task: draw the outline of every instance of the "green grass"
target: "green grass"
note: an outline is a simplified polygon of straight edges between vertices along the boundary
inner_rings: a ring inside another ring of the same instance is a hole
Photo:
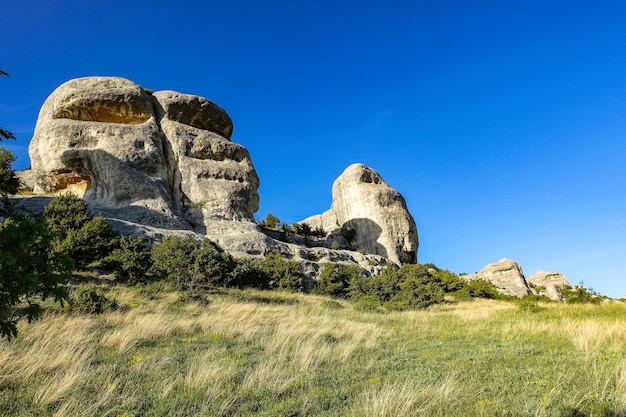
[[[85,315],[51,310],[35,323],[21,323],[17,339],[0,341],[0,416],[451,416],[626,416],[626,308],[623,304],[589,305],[544,304],[540,310],[524,311],[514,302],[480,300],[442,305],[423,311],[400,312],[358,311],[351,304],[322,297],[258,291],[222,291],[207,295],[204,302],[182,301],[177,293],[145,293],[119,286],[107,292],[123,308],[100,315]]]

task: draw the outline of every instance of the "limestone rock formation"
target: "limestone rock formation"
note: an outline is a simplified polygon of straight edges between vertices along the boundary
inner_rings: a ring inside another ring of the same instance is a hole
[[[259,180],[248,152],[243,146],[229,141],[233,128],[232,121],[223,109],[206,99],[200,97],[168,91],[155,92],[153,96],[157,104],[157,113],[161,128],[171,148],[171,152],[166,153],[170,159],[169,164],[172,168],[172,198],[176,208],[185,213],[186,219],[195,224],[204,224],[216,219],[252,221],[259,204],[258,188]]]
[[[490,282],[500,289],[503,294],[521,297],[532,293],[526,282],[521,266],[516,262],[509,259],[503,259],[496,263],[489,264],[480,271],[474,274],[460,276],[464,279],[469,281],[474,280],[484,280]]]
[[[553,300],[563,300],[562,287],[569,287],[570,285],[563,274],[556,272],[549,272],[539,271],[527,278],[527,281],[537,287],[539,295],[544,295]]]
[[[71,80],[57,88],[48,98],[41,109],[29,151],[32,167],[31,179],[34,192],[48,194],[70,191],[84,198],[96,210],[105,214],[116,210],[115,216],[150,225],[176,229],[195,228],[202,232],[211,219],[220,219],[252,221],[259,202],[258,193],[259,181],[247,149],[230,141],[233,130],[232,121],[224,110],[205,98],[168,91],[149,94],[134,82],[119,77],[88,77]]]
[[[331,208],[323,214],[310,217],[302,221],[314,228],[322,227],[328,234],[328,239],[347,244],[354,249],[363,249],[366,253],[380,255],[397,264],[417,262],[418,238],[417,228],[414,220],[407,208],[405,200],[399,192],[388,185],[376,171],[361,164],[353,164],[346,169],[335,181],[332,187],[332,199]]]
[[[357,169],[357,179],[344,178],[347,183],[338,185],[340,197],[335,207],[343,223],[358,230],[355,246],[369,249],[369,255],[347,250],[330,250],[324,247],[305,247],[275,240],[262,233],[253,218],[259,204],[259,180],[248,151],[242,146],[232,142],[233,122],[221,107],[202,97],[165,90],[151,94],[132,81],[116,77],[89,77],[71,80],[57,88],[46,100],[41,109],[29,150],[32,168],[19,176],[38,195],[31,197],[17,197],[19,203],[39,211],[51,195],[70,191],[85,199],[93,212],[104,216],[117,231],[155,241],[167,234],[198,234],[208,237],[236,256],[262,257],[269,252],[277,252],[300,263],[304,273],[314,280],[324,262],[334,262],[360,265],[373,275],[385,267],[389,255],[395,263],[402,257],[414,261],[417,248],[416,227],[401,196],[383,182],[379,175],[368,169]],[[372,185],[359,191],[360,181]],[[358,209],[357,199],[362,199],[363,208]],[[366,209],[370,204],[377,204],[378,209]]]
[[[29,147],[35,193],[53,193],[70,191],[82,197],[96,208],[111,209],[134,207],[140,210],[142,216],[150,216],[150,221],[161,224],[172,222],[181,225],[171,207],[168,167],[163,152],[165,140],[154,114],[152,99],[140,86],[126,79],[114,77],[89,77],[69,81],[57,88],[46,100],[39,114],[33,138]]]

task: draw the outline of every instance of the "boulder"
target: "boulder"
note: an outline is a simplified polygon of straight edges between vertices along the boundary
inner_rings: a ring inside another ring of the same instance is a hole
[[[537,294],[544,295],[553,300],[563,300],[562,287],[570,287],[570,285],[563,274],[556,272],[549,272],[539,271],[527,278],[527,281],[537,287]]]
[[[352,164],[335,181],[332,187],[332,201],[330,209],[322,214],[310,217],[302,221],[314,228],[323,228],[327,233],[329,241],[336,241],[353,249],[363,250],[367,253],[379,255],[396,264],[417,262],[418,236],[416,224],[408,209],[404,198],[399,192],[388,185],[376,171],[362,164]]]
[[[503,259],[496,263],[489,264],[480,271],[474,274],[464,275],[460,277],[468,281],[477,280],[484,280],[489,282],[496,286],[502,294],[522,297],[532,293],[528,286],[521,267],[518,263],[509,259]]]

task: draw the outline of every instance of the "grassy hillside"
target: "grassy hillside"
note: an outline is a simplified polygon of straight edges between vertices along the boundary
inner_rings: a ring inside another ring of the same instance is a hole
[[[182,301],[178,293],[153,293],[117,285],[106,296],[117,299],[118,309],[97,316],[48,310],[38,322],[20,324],[18,339],[0,341],[0,416],[417,416],[626,416],[626,308],[623,304],[585,305],[546,304],[539,312],[526,312],[513,302],[486,300],[439,305],[423,311],[372,313],[356,311],[349,303],[316,296],[271,292],[230,290],[211,294],[203,301]]]

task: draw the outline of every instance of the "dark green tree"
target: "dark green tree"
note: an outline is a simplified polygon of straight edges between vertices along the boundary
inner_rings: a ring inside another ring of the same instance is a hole
[[[48,227],[55,237],[54,247],[57,251],[69,255],[74,261],[77,268],[84,268],[91,264],[104,258],[113,250],[118,242],[118,236],[102,216],[93,217],[89,212],[87,203],[75,195],[67,193],[53,198],[43,211]]]
[[[331,263],[325,263],[320,272],[320,277],[313,292],[317,294],[328,295],[341,298],[346,298],[350,295],[357,297],[365,295],[371,295],[371,291],[365,290],[361,293],[357,293],[355,289],[356,284],[351,287],[351,283],[360,283],[366,287],[369,278],[365,277],[365,271],[359,265],[346,265]]]
[[[122,236],[119,240],[118,246],[112,250],[112,252],[101,260],[98,264],[98,266],[114,273],[116,281],[132,284],[142,283],[150,280],[147,274],[152,263],[151,259],[150,250],[141,238],[137,238]]]
[[[65,285],[71,277],[73,266],[72,260],[67,256],[53,250],[53,237],[41,219],[34,219],[18,214],[4,220],[0,227],[0,336],[10,338],[17,335],[17,322],[19,318],[26,317],[29,321],[37,318],[40,313],[39,300],[44,300],[51,297],[58,303],[68,299]]]
[[[14,194],[18,191],[19,185],[19,180],[11,166],[11,165],[16,159],[13,153],[8,150],[4,147],[0,146],[0,194],[5,195],[10,194]]]
[[[278,253],[269,253],[261,263],[261,267],[263,270],[271,279],[270,285],[274,288],[298,292],[303,290],[303,281],[298,262],[291,260],[286,260]]]
[[[177,289],[193,291],[202,285],[215,286],[230,286],[234,280],[233,272],[236,266],[235,260],[215,243],[208,239],[198,240],[192,237],[166,236],[162,241],[154,245],[151,250],[151,259],[152,263],[151,272],[157,279],[164,279],[174,284]]]
[[[261,222],[261,226],[268,227],[266,228],[278,230],[281,224],[281,222],[279,218],[271,213],[268,212],[264,221]]]
[[[296,234],[297,234],[304,237],[304,240],[305,246],[308,246],[308,240],[311,236],[313,231],[311,227],[306,223],[296,223],[295,226]]]
[[[4,129],[0,128],[0,141],[3,139],[11,139],[15,140],[15,137],[11,132]],[[0,75],[6,76],[10,75],[9,74],[0,68]]]

